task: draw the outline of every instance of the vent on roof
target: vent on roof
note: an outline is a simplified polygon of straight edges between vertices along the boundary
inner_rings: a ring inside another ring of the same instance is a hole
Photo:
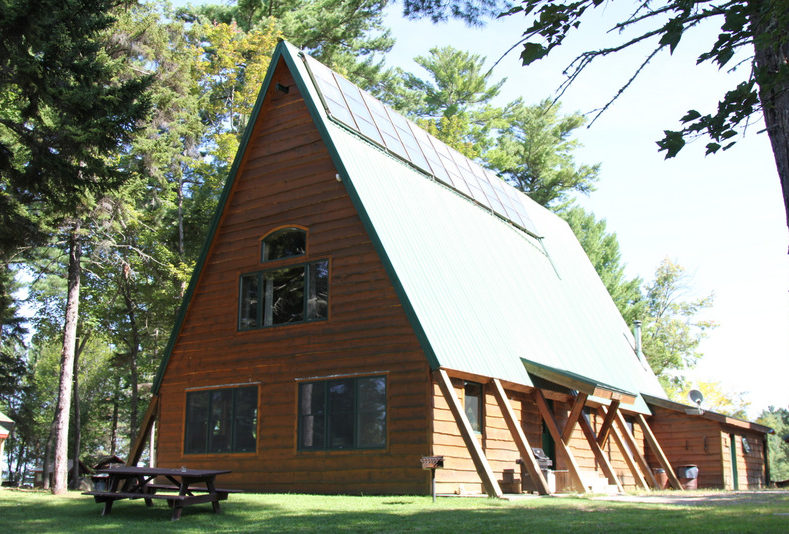
[[[527,211],[522,193],[476,163],[429,134],[396,112],[307,54],[302,54],[328,115],[372,142],[434,177],[439,181],[500,216],[535,237],[539,237],[537,230]]]

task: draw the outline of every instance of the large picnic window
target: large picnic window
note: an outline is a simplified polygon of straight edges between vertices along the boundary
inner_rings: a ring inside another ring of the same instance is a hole
[[[383,375],[370,377],[356,377],[300,383],[299,391],[298,447],[302,450],[360,449],[384,448],[386,444],[386,379]]]
[[[328,289],[329,266],[328,259],[314,262],[245,274],[240,277],[239,302],[239,330],[245,330],[294,323],[300,323],[326,319],[328,315]]]
[[[257,386],[203,390],[187,392],[185,426],[184,454],[238,453],[256,452],[258,390]]]

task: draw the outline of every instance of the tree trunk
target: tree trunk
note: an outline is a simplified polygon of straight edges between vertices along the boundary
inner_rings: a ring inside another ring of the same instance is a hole
[[[178,242],[178,247],[179,259],[183,260],[185,250],[184,237],[184,210],[183,206],[184,196],[183,190],[184,184],[182,171],[178,171],[177,203],[177,210]]]
[[[56,430],[53,485],[52,490],[53,494],[61,494],[66,492],[68,451],[69,419],[71,405],[73,374],[73,365],[76,347],[76,334],[79,315],[79,307],[81,272],[80,261],[81,257],[80,224],[77,220],[73,225],[69,239],[68,287],[64,326],[64,334],[61,355]]]
[[[81,419],[79,389],[79,358],[89,338],[89,334],[83,336],[81,341],[77,341],[74,359],[73,382],[73,398],[74,420],[74,441],[72,469],[72,482],[69,489],[79,489],[80,477],[80,461],[81,439]]]
[[[74,423],[73,427],[74,431],[71,482],[69,489],[78,489],[79,485],[79,456],[81,435],[80,428],[81,423],[80,412],[79,387],[79,380],[78,376],[79,370],[79,351],[75,351],[73,370],[73,401]]]
[[[51,481],[48,474],[50,470],[53,447],[57,424],[57,419],[59,411],[59,401],[58,401],[50,428],[47,440],[45,446],[44,457],[42,469],[42,478],[43,489],[47,490],[50,489]]]
[[[754,40],[756,75],[766,128],[771,144],[782,189],[788,227],[789,225],[789,39],[786,35],[787,30],[784,26],[789,18],[789,5],[785,2],[770,2],[763,0],[752,0],[749,4],[751,11],[751,24]]]
[[[118,428],[119,404],[120,386],[120,379],[118,376],[116,382],[113,400],[113,409],[110,440],[110,456],[116,455],[117,430]]]
[[[138,374],[137,360],[139,351],[140,341],[139,329],[136,321],[135,306],[132,297],[128,269],[124,269],[123,276],[121,280],[121,288],[131,329],[131,340],[128,341],[130,350],[129,355],[131,395],[130,410],[130,442],[133,443],[136,436],[138,424],[138,406],[139,398],[138,383],[139,379]]]

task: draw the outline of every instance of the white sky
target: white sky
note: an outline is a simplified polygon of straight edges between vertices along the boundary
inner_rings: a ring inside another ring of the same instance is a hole
[[[669,257],[684,267],[693,276],[690,296],[715,293],[715,306],[704,315],[720,324],[700,346],[705,356],[690,376],[692,380],[720,381],[726,390],[746,393],[752,418],[766,406],[789,407],[789,276],[789,239],[778,177],[768,139],[761,124],[752,125],[746,137],[726,153],[704,157],[704,139],[685,147],[678,157],[666,161],[655,145],[665,129],[679,129],[679,120],[690,108],[705,113],[714,111],[718,98],[735,85],[741,74],[727,77],[713,66],[695,66],[695,57],[713,42],[716,28],[703,29],[701,39],[683,39],[672,58],[662,53],[624,95],[592,127],[577,134],[584,147],[577,152],[577,162],[603,164],[598,189],[580,203],[608,222],[608,231],[617,233],[628,274],[650,280],[662,258]],[[489,66],[518,39],[525,26],[522,16],[507,17],[477,30],[456,22],[434,25],[427,21],[402,21],[397,4],[386,19],[398,42],[386,62],[424,76],[411,58],[427,54],[430,47],[450,45],[488,57]],[[521,97],[529,104],[550,96],[562,80],[562,70],[579,51],[603,46],[600,28],[608,28],[619,18],[610,8],[588,23],[590,30],[567,42],[548,59],[524,69],[515,50],[495,68],[494,79],[506,78],[501,102]],[[587,112],[605,104],[644,56],[636,51],[604,60],[583,75],[562,99],[562,110]]]

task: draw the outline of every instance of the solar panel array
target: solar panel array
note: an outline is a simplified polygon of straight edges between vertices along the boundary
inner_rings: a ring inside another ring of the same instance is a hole
[[[522,200],[523,194],[477,163],[461,154],[414,124],[410,121],[316,60],[305,54],[305,60],[318,88],[328,114],[335,119],[395,155],[434,177],[441,182],[535,236],[539,235]]]

